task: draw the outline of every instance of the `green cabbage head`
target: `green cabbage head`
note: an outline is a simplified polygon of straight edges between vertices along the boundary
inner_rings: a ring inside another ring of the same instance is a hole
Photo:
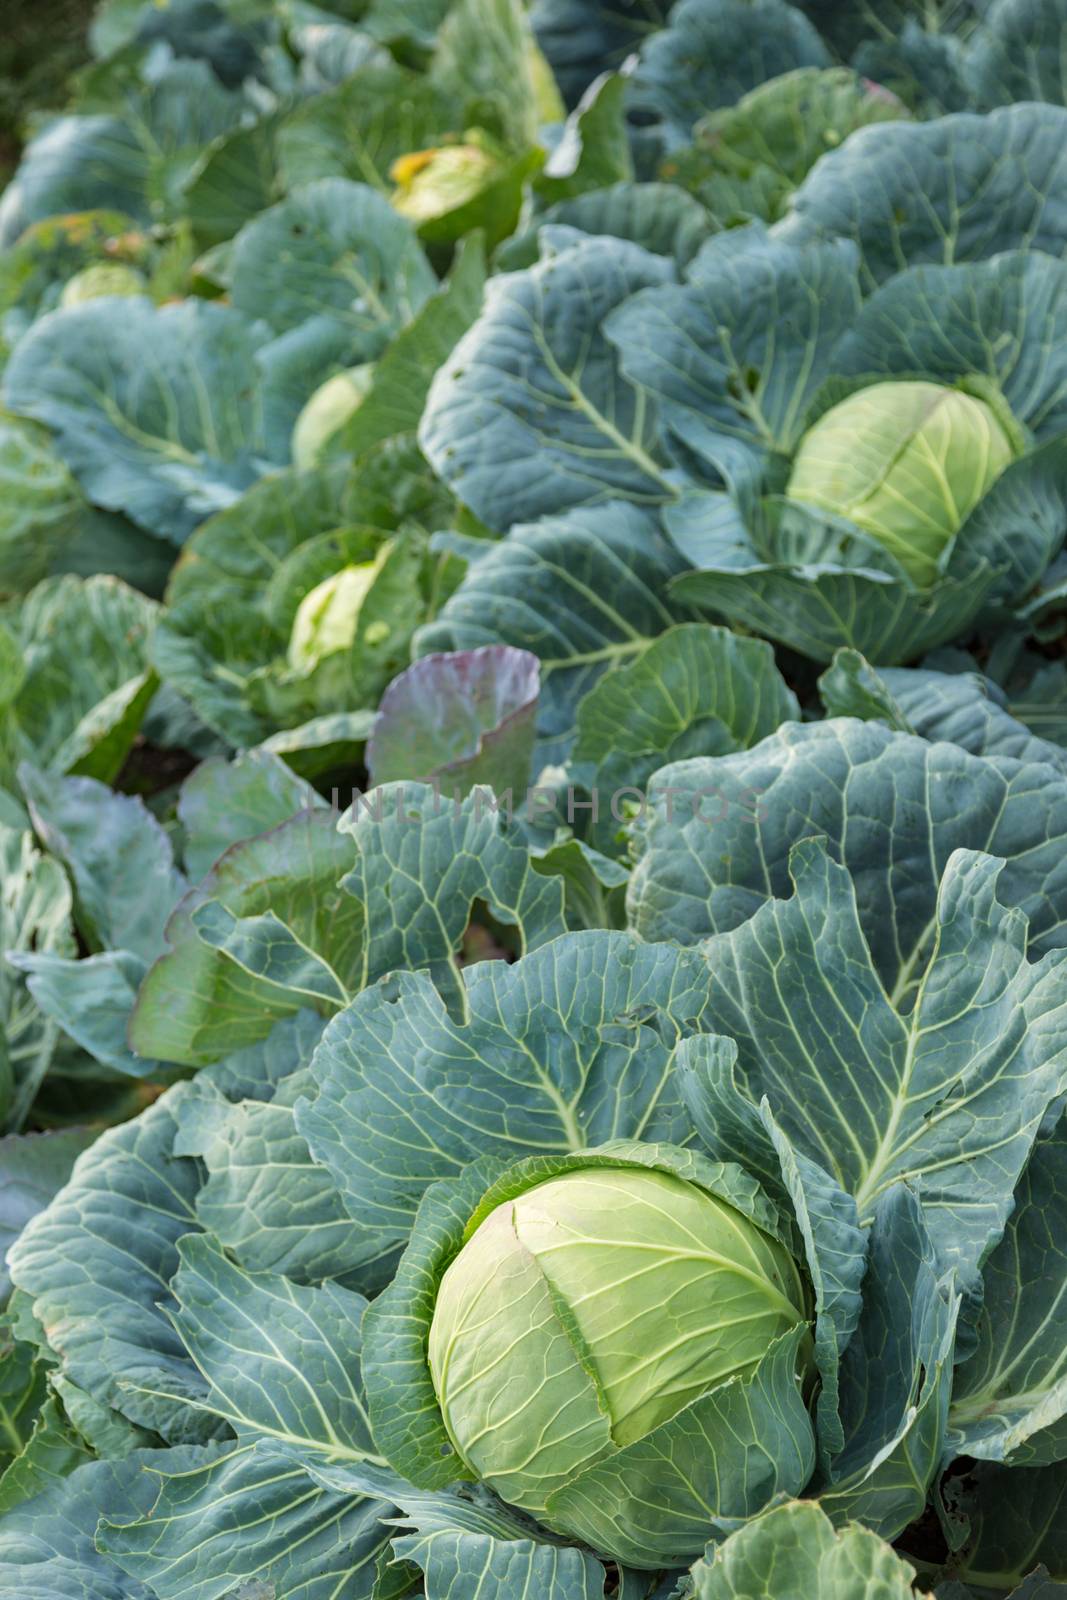
[[[96,298],[116,296],[136,296],[146,293],[146,279],[135,267],[119,262],[105,262],[90,265],[75,273],[64,285],[59,303],[62,308],[76,307]]]
[[[320,582],[305,595],[298,608],[291,629],[288,650],[288,664],[293,671],[307,673],[313,670],[328,657],[351,649],[356,636],[361,608],[381,568],[382,553],[375,560],[349,565]]]
[[[293,463],[299,470],[308,470],[324,459],[330,443],[360,406],[370,388],[375,364],[366,363],[334,375],[313,392],[301,411],[294,426],[291,448]]]
[[[406,154],[394,163],[389,172],[397,186],[391,200],[395,209],[417,225],[432,221],[476,199],[501,171],[501,161],[485,140],[444,146]]]
[[[854,523],[879,541],[917,585],[924,588],[936,579],[940,556],[969,515],[1014,457],[1013,444],[992,406],[961,390],[925,381],[884,381],[858,391],[825,412],[803,438],[795,458],[787,490],[787,498]]]
[[[566,1535],[590,1538],[587,1520],[569,1515],[558,1494],[595,1463],[642,1440],[721,1384],[754,1374],[774,1340],[797,1329],[807,1316],[802,1278],[788,1250],[723,1198],[671,1171],[604,1165],[564,1172],[495,1205],[442,1275],[429,1333],[428,1363],[445,1428],[464,1465],[503,1496]]]

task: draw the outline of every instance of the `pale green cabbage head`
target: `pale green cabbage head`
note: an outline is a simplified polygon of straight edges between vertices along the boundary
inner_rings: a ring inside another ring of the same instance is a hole
[[[789,499],[851,521],[875,537],[892,554],[916,584],[925,587],[936,579],[940,555],[980,500],[1013,459],[1013,444],[991,404],[960,390],[924,381],[885,381],[860,390],[827,411],[806,434],[797,452],[786,493]]]
[[[391,199],[395,209],[417,225],[437,219],[474,200],[494,179],[501,169],[502,163],[495,153],[481,144],[463,143],[424,150],[401,157],[394,163],[390,174],[398,185]]]
[[[293,465],[305,471],[317,464],[324,456],[329,443],[360,406],[370,387],[374,369],[374,363],[366,363],[337,374],[324,382],[307,400],[294,425],[291,447]]]
[[[147,282],[138,269],[119,262],[101,262],[89,266],[74,274],[63,287],[59,303],[62,308],[78,306],[94,299],[112,296],[131,296],[144,294]]]
[[[380,558],[373,561],[353,564],[335,573],[312,588],[300,603],[291,628],[288,650],[288,664],[295,672],[310,672],[329,656],[351,649],[356,636],[361,608],[380,570]]]
[[[429,1336],[429,1367],[448,1434],[465,1465],[512,1503],[543,1516],[549,1495],[610,1450],[636,1442],[720,1382],[752,1373],[773,1341],[805,1320],[805,1295],[797,1266],[786,1249],[733,1207],[694,1183],[660,1170],[597,1166],[557,1176],[495,1206],[442,1276]]]

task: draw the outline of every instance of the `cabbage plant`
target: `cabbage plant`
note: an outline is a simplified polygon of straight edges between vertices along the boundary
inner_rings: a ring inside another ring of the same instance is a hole
[[[638,862],[626,931],[565,932],[563,885],[472,792],[456,817],[425,785],[385,784],[380,818],[366,805],[337,820],[276,761],[207,762],[182,794],[186,864],[211,868],[168,918],[165,953],[145,978],[129,1039],[137,1055],[201,1068],[96,1143],[10,1251],[24,1355],[44,1362],[58,1397],[97,1426],[98,1455],[37,1490],[0,1525],[0,1570],[15,1594],[38,1593],[53,1566],[115,1596],[221,1594],[269,1580],[282,1595],[314,1580],[339,1592],[576,1599],[667,1596],[681,1583],[703,1599],[906,1596],[921,1551],[925,1581],[1010,1593],[1043,1562],[1061,1572],[1055,1521],[1064,1493],[1064,1249],[1048,1226],[1067,1180],[1063,770],[843,718],[787,725],[752,750],[672,763],[650,782],[650,817],[633,825]],[[477,902],[517,935],[518,960],[460,963],[459,942]],[[695,798],[729,802],[718,830],[695,815]],[[55,837],[72,832],[69,795]]]
[[[707,246],[692,286],[638,296],[608,322],[624,368],[659,395],[668,434],[686,469],[677,498],[662,513],[672,540],[696,570],[678,581],[677,593],[824,661],[845,644],[888,666],[1026,608],[1067,534],[1067,419],[1056,362],[1042,370],[1020,359],[1023,348],[1057,348],[1067,320],[1067,267],[1040,252],[1009,252],[985,262],[909,268],[864,298],[854,251],[847,242],[797,242],[751,228],[722,246]],[[743,326],[720,336],[742,300],[752,303]],[[691,372],[678,375],[679,349],[690,350]],[[783,306],[791,309],[770,329],[768,319]],[[803,305],[817,284],[820,305]]]
[[[570,511],[586,522],[602,501],[628,502],[658,519],[692,572],[674,577],[669,595],[825,662],[843,645],[887,666],[1016,617],[1028,627],[1067,532],[1067,422],[1062,351],[1067,347],[1067,264],[1055,164],[1067,133],[1067,110],[1020,104],[980,117],[962,113],[925,124],[897,121],[859,129],[814,164],[781,220],[721,231],[681,258],[672,244],[618,225],[622,238],[593,237],[593,213],[573,213],[542,228],[536,264],[491,278],[482,312],[435,377],[421,424],[420,442],[436,470],[483,520],[502,533]],[[487,628],[462,588],[434,628],[432,648],[498,641],[523,645],[520,611],[501,605]],[[472,603],[482,576],[474,570],[466,580]]]

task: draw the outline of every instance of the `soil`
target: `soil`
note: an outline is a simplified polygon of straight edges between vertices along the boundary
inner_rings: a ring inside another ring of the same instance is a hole
[[[62,109],[66,100],[66,86],[71,74],[88,60],[86,34],[96,0],[0,0],[0,190],[5,186],[17,164],[30,117],[35,113]]]

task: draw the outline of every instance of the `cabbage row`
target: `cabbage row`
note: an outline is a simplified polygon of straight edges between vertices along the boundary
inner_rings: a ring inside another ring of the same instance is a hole
[[[1067,21],[1063,0],[837,3],[827,0],[103,0],[66,108],[37,115],[0,206],[0,1592],[19,1600],[591,1600],[1050,1600],[1067,1593]]]

